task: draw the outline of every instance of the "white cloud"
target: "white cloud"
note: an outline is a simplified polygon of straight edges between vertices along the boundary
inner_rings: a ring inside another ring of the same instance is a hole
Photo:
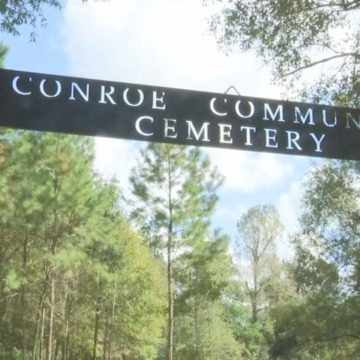
[[[96,158],[94,166],[96,171],[102,174],[107,179],[115,178],[119,181],[123,191],[127,192],[127,187],[130,171],[134,164],[135,157],[141,145],[139,143],[132,141],[127,141],[116,139],[102,138],[98,137],[95,141]]]
[[[236,53],[228,56],[218,50],[215,40],[208,32],[209,11],[202,6],[203,0],[174,0],[170,1],[160,0],[147,1],[143,0],[98,2],[90,2],[83,4],[79,1],[67,1],[65,12],[64,41],[71,70],[76,75],[128,82],[220,92],[224,91],[231,85],[235,85],[242,94],[266,97],[279,97],[280,90],[270,84],[268,73],[253,55]]]
[[[236,227],[236,223],[244,213],[248,210],[248,206],[244,203],[239,203],[238,205],[230,207],[225,204],[220,203],[218,207],[214,216],[218,218],[223,222],[224,220],[227,221],[232,222],[234,226],[233,225],[234,231]]]
[[[275,154],[263,153],[255,153],[241,152],[237,150],[219,149],[210,149],[206,151],[210,154],[212,162],[217,166],[219,170],[225,177],[225,187],[231,190],[239,190],[250,193],[263,188],[267,188],[272,186],[278,182],[286,180],[289,176],[293,175],[294,170],[291,162],[287,158]]]
[[[301,181],[297,181],[292,183],[288,191],[282,194],[276,204],[280,214],[283,223],[286,227],[288,231],[292,231],[293,232],[299,230],[299,225],[298,220],[301,215],[301,201],[303,194],[303,190]]]
[[[293,234],[299,230],[299,224],[298,220],[301,215],[301,202],[303,191],[301,180],[292,183],[288,191],[283,193],[279,198],[276,204],[279,211],[280,217],[282,222],[285,227],[284,235],[280,240],[277,245],[278,254],[280,258],[285,259],[289,259],[294,255],[294,250],[289,240]]]

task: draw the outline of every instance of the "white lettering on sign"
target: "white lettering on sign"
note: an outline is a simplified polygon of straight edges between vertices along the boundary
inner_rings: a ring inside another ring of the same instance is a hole
[[[20,78],[20,76],[15,76],[12,82],[12,87],[13,89],[17,94],[27,96],[32,94],[32,92],[30,91],[23,91],[19,89],[18,85],[18,81]],[[32,78],[30,77],[28,79],[30,83],[32,80]]]
[[[166,138],[170,138],[175,139],[177,138],[177,134],[175,126],[177,121],[176,119],[170,119],[164,118],[164,137]]]
[[[116,89],[112,86],[109,87],[107,91],[105,84],[104,86],[103,84],[101,87],[101,93],[99,103],[101,104],[105,104],[109,103],[104,99],[107,99],[112,105],[116,105],[116,103],[112,96],[114,94],[115,90]]]
[[[269,116],[273,121],[275,121],[277,117],[279,122],[283,122],[285,121],[283,115],[283,107],[282,105],[278,105],[275,111],[273,112],[269,104],[265,102],[264,107],[264,115],[263,120],[269,120]]]
[[[2,88],[0,95],[0,126],[69,133],[95,135],[99,134],[112,137],[139,139],[197,145],[245,149],[259,151],[350,159],[360,159],[360,109],[262,99],[231,95],[191,92],[180,90],[122,83],[29,73],[6,70],[0,70],[0,80]]]
[[[352,114],[348,112],[346,114],[346,127],[347,129],[351,129],[350,122],[352,122],[355,126],[356,128],[360,130],[360,115],[357,121]]]
[[[225,111],[220,112],[219,110],[215,108],[215,101],[218,99],[215,97],[210,100],[210,109],[212,112],[214,114],[218,116],[222,116],[222,117],[227,115],[227,112]],[[227,103],[227,99],[223,99],[224,103]]]
[[[69,99],[74,101],[78,99],[75,96],[75,90],[87,103],[89,100],[89,95],[90,85],[88,84],[86,84],[86,89],[85,91],[82,89],[80,87],[77,83],[73,82],[71,84],[71,93]]]
[[[287,141],[288,145],[287,145],[286,149],[291,150],[297,149],[298,150],[302,151],[302,149],[299,145],[298,142],[300,138],[300,134],[298,132],[294,131],[286,131],[287,135]]]
[[[246,138],[245,144],[243,145],[249,146],[253,146],[253,144],[251,140],[251,134],[256,132],[256,128],[255,127],[241,126],[240,129],[241,133],[244,129],[245,130]]]
[[[157,91],[153,91],[153,98],[152,107],[153,109],[164,110],[166,109],[166,106],[164,98],[165,96],[165,92],[162,92],[162,94],[160,97],[157,93]]]
[[[138,95],[139,93],[139,98],[137,102],[133,103],[131,103],[128,97],[128,94],[130,90],[129,88],[126,88],[124,92],[123,93],[123,99],[125,103],[126,104],[131,107],[137,107],[141,105],[143,103],[144,99],[144,93],[139,89],[137,89]]]
[[[151,122],[152,124],[154,121],[153,117],[149,116],[142,116],[138,118],[135,123],[135,128],[138,134],[143,135],[141,136],[149,137],[154,135],[154,133],[147,133],[144,131],[143,130],[141,126],[142,126],[142,122],[146,120]]]
[[[315,152],[322,152],[323,150],[321,149],[321,145],[323,141],[325,138],[325,134],[322,134],[319,139],[316,134],[312,133],[309,134],[315,142],[316,146]]]
[[[255,108],[254,105],[251,101],[247,101],[247,102],[249,106],[249,113],[247,114],[243,114],[240,109],[241,100],[238,100],[235,105],[235,110],[237,115],[242,118],[247,119],[252,118],[255,112]]]
[[[265,133],[265,147],[270,148],[278,148],[278,143],[276,137],[277,133],[276,129],[270,129],[266,128],[264,129]]]
[[[305,115],[303,115],[299,107],[295,106],[295,118],[294,123],[300,123],[300,122],[305,125],[308,120],[309,125],[315,125],[314,122],[313,115],[313,111],[310,107],[307,111]]]
[[[188,130],[187,134],[187,140],[193,140],[193,136],[192,138],[193,135],[198,142],[201,138],[201,141],[206,142],[210,142],[208,135],[208,128],[210,123],[206,122],[203,123],[199,131],[197,131],[192,121],[190,120],[186,120]]]
[[[338,121],[336,112],[335,111],[333,122],[331,123],[328,122],[327,113],[327,111],[325,110],[322,111],[322,116],[324,125],[326,125],[328,127],[335,127],[337,125]]]
[[[56,80],[55,79],[56,88],[55,92],[52,94],[47,93],[45,90],[45,85],[48,80],[46,79],[42,79],[40,83],[40,91],[43,96],[49,98],[54,98],[60,95],[62,88],[60,81]]]
[[[219,141],[220,143],[231,144],[233,143],[233,140],[231,136],[232,125],[228,124],[224,124],[220,123],[219,125],[218,123],[219,129]]]

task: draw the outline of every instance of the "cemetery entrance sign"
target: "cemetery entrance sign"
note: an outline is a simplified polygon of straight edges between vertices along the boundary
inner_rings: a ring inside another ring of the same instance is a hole
[[[354,109],[248,97],[115,82],[85,79],[8,70],[0,70],[0,126],[22,129],[151,141],[190,145],[207,146],[330,158],[360,160],[360,110]]]

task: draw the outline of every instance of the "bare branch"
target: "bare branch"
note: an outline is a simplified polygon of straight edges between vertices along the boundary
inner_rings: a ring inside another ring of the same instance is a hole
[[[356,53],[342,53],[333,56],[322,59],[300,67],[283,75],[283,77],[286,77],[307,69],[311,68],[317,65],[324,63],[340,58],[349,57],[360,58],[360,54]]]
[[[352,11],[360,7],[360,1],[356,0],[348,2],[346,2],[342,1],[338,3],[331,3],[317,4],[316,6],[312,6],[310,9],[310,10],[314,10],[330,8],[338,8],[340,12]]]

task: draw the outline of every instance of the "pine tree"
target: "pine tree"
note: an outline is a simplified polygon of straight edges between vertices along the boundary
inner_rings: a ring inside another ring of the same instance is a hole
[[[151,240],[156,239],[150,243],[156,254],[164,255],[166,266],[168,295],[167,300],[168,321],[167,330],[167,359],[172,360],[174,356],[174,307],[176,294],[178,258],[188,244],[200,237],[203,238],[210,225],[210,216],[214,210],[217,198],[215,192],[221,182],[221,178],[212,167],[207,157],[202,154],[200,150],[180,146],[149,144],[141,153],[137,166],[133,170],[130,180],[134,197],[138,202],[133,214],[137,219],[141,219],[142,224],[146,224],[147,235]]]
[[[199,360],[212,359],[237,359],[241,356],[242,346],[236,341],[233,330],[229,322],[224,320],[225,305],[231,301],[230,288],[234,282],[234,268],[229,251],[229,238],[216,231],[214,235],[203,238],[197,238],[187,245],[187,251],[180,256],[181,269],[178,270],[178,279],[181,289],[176,301],[177,309],[176,313],[178,328],[175,345],[177,349],[176,353],[177,359],[195,359]]]
[[[81,360],[101,356],[106,360],[128,354],[138,358],[154,359],[160,345],[161,333],[164,327],[165,291],[165,278],[161,271],[162,265],[151,257],[148,249],[126,220],[120,208],[120,195],[117,184],[104,182],[92,171],[93,144],[90,138],[52,135],[20,131],[3,131],[0,150],[0,357],[8,360],[23,359],[42,360],[46,359]]]

